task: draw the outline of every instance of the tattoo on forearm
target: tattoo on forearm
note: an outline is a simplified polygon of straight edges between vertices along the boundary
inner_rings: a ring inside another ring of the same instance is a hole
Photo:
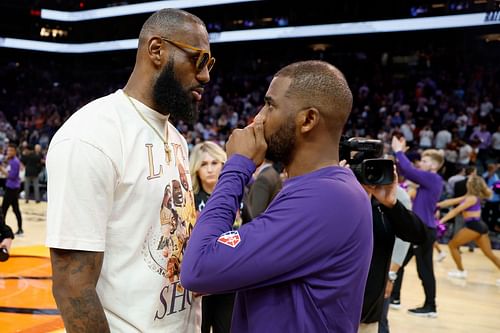
[[[51,256],[53,272],[53,290],[57,305],[61,312],[67,333],[78,332],[109,332],[109,327],[101,304],[95,288],[101,269],[103,257],[103,253],[95,252],[73,251],[51,249]]]
[[[64,306],[60,309],[63,314],[65,324],[67,332],[109,332],[108,324],[95,290],[86,290],[82,290],[82,291],[80,296],[73,297],[69,297],[65,303],[68,306]]]

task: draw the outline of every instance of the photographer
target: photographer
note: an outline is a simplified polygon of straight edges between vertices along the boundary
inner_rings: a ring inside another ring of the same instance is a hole
[[[396,170],[391,160],[378,158],[382,154],[383,146],[379,140],[368,140],[361,138],[353,138],[341,141],[341,158],[345,158],[355,165],[350,165],[356,176],[371,199],[373,222],[373,253],[371,259],[368,277],[365,289],[359,333],[377,332],[384,308],[384,297],[387,281],[394,282],[395,276],[388,276],[390,263],[396,236],[405,241],[416,243],[423,243],[426,238],[425,225],[412,211],[406,208],[402,202],[406,193],[398,186]],[[344,160],[339,165],[346,166],[348,161]],[[351,157],[352,152],[358,152]]]
[[[406,208],[396,197],[396,193],[398,189],[397,178],[395,175],[393,184],[385,185],[362,185],[371,197],[373,222],[374,247],[367,282],[365,289],[360,328],[359,332],[370,332],[370,326],[376,332],[378,328],[378,323],[381,318],[384,302],[384,293],[386,286],[393,248],[396,236],[405,241],[419,244],[424,242],[426,237],[425,227],[422,221],[411,211]],[[390,282],[394,281],[392,276]]]

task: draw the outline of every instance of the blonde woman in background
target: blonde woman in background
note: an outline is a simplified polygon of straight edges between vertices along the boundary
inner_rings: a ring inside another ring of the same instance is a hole
[[[222,148],[215,143],[208,141],[195,145],[190,155],[190,172],[192,179],[192,184],[195,200],[195,206],[198,214],[202,211],[215,187],[223,166],[227,159],[226,154]],[[212,333],[229,333],[230,331],[235,293],[229,293],[227,294],[209,295],[203,296],[202,303],[202,320],[201,333],[210,333],[212,328]]]
[[[464,269],[462,262],[459,247],[471,241],[475,241],[487,258],[490,259],[500,270],[500,259],[492,252],[490,240],[488,234],[488,228],[486,224],[481,221],[481,201],[491,197],[492,191],[488,187],[483,178],[476,175],[471,175],[466,183],[467,191],[464,196],[459,197],[442,201],[436,205],[440,208],[455,206],[439,220],[439,223],[445,223],[461,213],[465,222],[465,226],[452,238],[448,244],[452,257],[458,269],[448,273],[450,277],[466,279],[468,273]],[[499,279],[496,284],[500,283]]]

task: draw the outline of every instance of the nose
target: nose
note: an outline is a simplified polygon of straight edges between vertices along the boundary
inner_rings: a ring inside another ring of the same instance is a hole
[[[210,80],[210,74],[206,65],[202,70],[203,71],[198,72],[195,77],[196,77],[197,81],[201,83],[201,84],[205,84],[209,82]]]
[[[255,117],[254,120],[255,121],[262,121],[262,123],[265,123],[265,118],[266,120],[264,113],[265,113],[264,111],[264,107],[262,107]]]

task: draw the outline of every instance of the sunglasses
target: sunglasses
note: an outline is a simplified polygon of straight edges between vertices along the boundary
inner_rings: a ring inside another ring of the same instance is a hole
[[[197,72],[201,72],[206,66],[209,72],[210,72],[213,67],[215,63],[215,58],[211,56],[211,54],[209,51],[191,46],[190,45],[175,41],[162,37],[161,39],[172,44],[182,50],[187,49],[192,50],[198,53],[196,61],[196,68]]]

